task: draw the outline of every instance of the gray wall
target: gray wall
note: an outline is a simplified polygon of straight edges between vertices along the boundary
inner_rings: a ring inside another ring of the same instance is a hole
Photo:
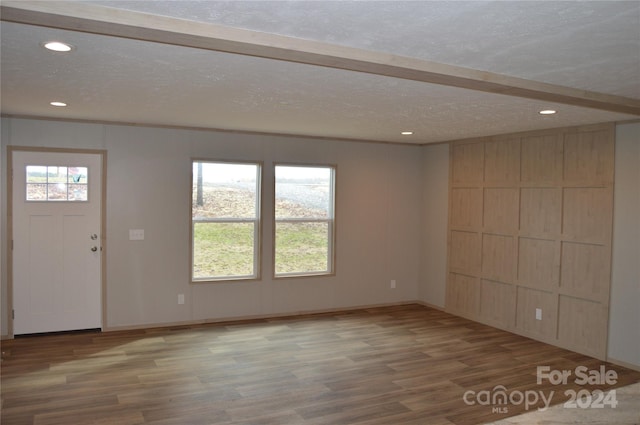
[[[3,118],[2,123],[2,154],[6,160],[6,145],[104,149],[108,152],[107,175],[107,328],[150,325],[213,319],[280,314],[412,301],[418,299],[420,259],[421,193],[421,147],[396,145],[233,134],[229,133]],[[264,162],[262,281],[203,284],[189,284],[190,161],[192,157],[237,160],[258,160]],[[337,164],[337,227],[336,276],[272,280],[272,162]],[[145,241],[128,241],[128,229],[145,229]],[[6,312],[6,268],[2,266],[2,310]],[[3,235],[6,228],[6,202],[2,202]],[[178,305],[176,296],[181,293],[185,295],[185,305]],[[2,320],[2,334],[7,335],[7,322]],[[397,280],[397,289],[390,289],[390,279]],[[3,194],[7,177],[3,174],[2,178]]]
[[[616,133],[613,246],[612,269],[612,283],[610,305],[608,355],[610,359],[634,365],[640,368],[640,123],[617,126]]]
[[[419,291],[419,299],[426,304],[444,309],[445,302],[447,263],[448,190],[449,170],[449,144],[444,144],[423,147],[422,165],[423,169],[422,206],[422,221],[421,284]]]

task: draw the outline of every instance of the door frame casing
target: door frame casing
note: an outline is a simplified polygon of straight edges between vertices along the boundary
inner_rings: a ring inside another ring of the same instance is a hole
[[[7,199],[7,264],[7,311],[6,315],[8,338],[14,338],[13,299],[13,188],[13,152],[57,153],[61,154],[70,153],[99,155],[101,162],[101,175],[100,179],[101,197],[100,213],[101,253],[100,257],[101,267],[100,281],[101,307],[101,329],[105,329],[107,321],[106,288],[107,275],[106,270],[107,246],[106,225],[107,155],[107,151],[99,149],[48,148],[40,147],[16,146],[8,145],[7,150]]]

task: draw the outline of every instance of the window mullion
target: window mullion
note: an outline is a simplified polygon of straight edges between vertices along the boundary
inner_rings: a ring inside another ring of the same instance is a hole
[[[253,223],[257,223],[259,219],[255,218],[194,218],[192,221],[195,223]]]
[[[330,223],[334,220],[331,219],[323,218],[313,219],[315,218],[278,218],[277,217],[276,222],[281,223]]]

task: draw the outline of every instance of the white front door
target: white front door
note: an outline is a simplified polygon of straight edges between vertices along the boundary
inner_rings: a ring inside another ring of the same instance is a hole
[[[15,150],[12,154],[13,190],[12,202],[13,244],[13,291],[14,335],[46,332],[101,328],[101,218],[102,186],[101,155],[88,153],[65,153]]]

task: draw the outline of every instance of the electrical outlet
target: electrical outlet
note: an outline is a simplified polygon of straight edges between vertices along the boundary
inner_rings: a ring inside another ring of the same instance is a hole
[[[535,315],[536,320],[542,320],[542,309],[540,308],[536,308]]]
[[[185,301],[184,294],[178,294],[178,304],[180,304],[180,305],[185,303]]]
[[[391,280],[390,284],[390,288],[393,289],[397,288],[396,287],[396,280]]]

